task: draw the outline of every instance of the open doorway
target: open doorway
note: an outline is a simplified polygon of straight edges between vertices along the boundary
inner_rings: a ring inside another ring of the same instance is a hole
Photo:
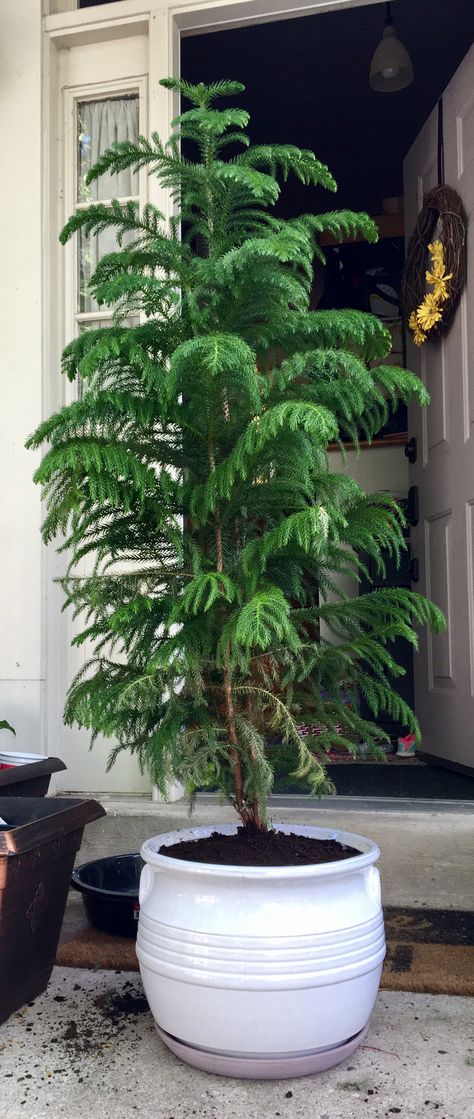
[[[409,50],[415,73],[413,82],[404,89],[387,95],[374,91],[369,84],[370,60],[382,33],[384,10],[380,4],[182,39],[181,72],[188,80],[209,82],[224,77],[238,78],[246,85],[245,106],[251,113],[251,134],[254,142],[292,142],[311,149],[330,166],[338,183],[337,206],[366,211],[376,218],[381,236],[377,247],[355,242],[338,247],[327,245],[328,266],[324,275],[317,273],[312,306],[354,306],[380,315],[391,328],[393,340],[391,362],[406,363],[406,348],[398,298],[404,258],[403,160],[467,52],[473,38],[474,17],[470,3],[458,6],[455,22],[443,0],[420,0],[416,5],[398,0],[391,5],[400,38]],[[348,468],[366,489],[389,491],[406,504],[410,487],[409,464],[404,451],[410,434],[407,413],[401,407],[389,428],[382,431],[374,446],[363,448],[359,458],[349,449]],[[297,183],[286,184],[278,209],[283,216],[293,216],[309,208],[331,209],[334,201],[318,188],[310,202],[307,191]],[[400,688],[410,704],[414,701],[413,662],[408,648],[395,653],[407,669]],[[409,550],[402,569],[388,578],[407,586],[417,578]],[[395,744],[405,729],[382,718],[380,722]]]

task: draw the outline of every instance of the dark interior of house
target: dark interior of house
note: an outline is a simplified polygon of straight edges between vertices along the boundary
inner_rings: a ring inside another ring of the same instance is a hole
[[[366,210],[372,214],[382,213],[382,199],[403,195],[403,158],[474,39],[474,6],[470,0],[458,0],[453,6],[442,0],[394,0],[389,9],[398,34],[413,62],[414,80],[406,89],[384,95],[369,87],[370,60],[382,36],[385,14],[383,4],[183,38],[181,46],[181,71],[186,80],[208,82],[224,77],[238,78],[246,87],[242,100],[251,115],[251,134],[254,142],[290,142],[312,148],[330,167],[338,184],[337,205]],[[299,183],[289,183],[281,203],[286,217],[308,207],[308,193]],[[332,207],[333,199],[322,193],[316,204]]]
[[[183,38],[181,45],[181,74],[188,80],[210,82],[223,77],[237,78],[246,86],[240,102],[250,111],[250,135],[254,142],[289,142],[313,149],[318,157],[328,164],[339,186],[335,196],[319,188],[309,191],[293,178],[284,185],[277,209],[286,218],[311,209],[349,208],[384,217],[379,243],[374,247],[361,242],[328,251],[324,278],[317,273],[313,303],[320,306],[354,306],[393,318],[398,313],[397,299],[403,262],[403,159],[474,39],[474,7],[469,0],[456,3],[456,13],[442,0],[396,0],[388,6],[376,5]],[[406,88],[382,94],[369,86],[370,61],[381,38],[387,14],[394,22],[397,34],[412,58],[414,78]],[[406,425],[406,416],[401,415],[396,423]]]
[[[349,208],[382,217],[380,241],[375,247],[359,241],[328,252],[324,278],[317,273],[313,303],[320,306],[352,306],[395,317],[403,259],[403,159],[474,39],[474,5],[468,0],[456,4],[456,16],[443,0],[394,0],[390,5],[375,5],[208,34],[183,37],[181,47],[181,71],[186,80],[210,82],[223,77],[237,78],[246,86],[241,101],[250,112],[250,132],[253,142],[289,142],[312,149],[331,168],[339,187],[335,196],[319,188],[309,191],[294,179],[284,185],[277,209],[286,218],[311,209]],[[415,74],[406,88],[381,94],[369,84],[370,65],[387,17],[393,20],[399,38],[409,53]],[[406,425],[406,416],[401,415],[396,423]]]

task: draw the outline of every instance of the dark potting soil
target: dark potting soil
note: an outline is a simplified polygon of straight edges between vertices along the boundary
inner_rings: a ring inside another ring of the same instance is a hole
[[[252,827],[240,827],[236,834],[226,835],[216,832],[202,839],[179,842],[170,846],[162,845],[159,850],[160,854],[186,861],[233,866],[269,866],[278,867],[327,863],[346,859],[362,853],[333,839],[322,840],[300,835],[271,830],[264,832]]]

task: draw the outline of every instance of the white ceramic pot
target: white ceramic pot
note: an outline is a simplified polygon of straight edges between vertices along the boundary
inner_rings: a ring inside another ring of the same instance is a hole
[[[11,768],[45,760],[45,756],[39,754],[14,751],[0,751],[0,769]]]
[[[385,951],[379,872],[374,865],[380,855],[377,845],[365,837],[324,828],[276,824],[279,830],[319,838],[334,838],[362,852],[353,858],[327,864],[284,867],[240,867],[188,862],[157,853],[160,847],[218,832],[232,834],[238,825],[199,827],[154,837],[143,845],[141,853],[146,864],[141,875],[137,952],[144,988],[160,1034],[168,1046],[191,1065],[227,1075],[270,1078],[312,1073],[337,1063],[352,1052],[363,1038],[377,993]]]

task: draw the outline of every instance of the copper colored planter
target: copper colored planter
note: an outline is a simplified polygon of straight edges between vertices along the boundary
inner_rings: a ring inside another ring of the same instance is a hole
[[[105,815],[105,811],[97,801],[65,798],[0,797],[0,816],[9,826],[0,829],[0,1022],[5,1021],[13,1012],[45,990],[53,967],[76,853],[80,846],[85,825]]]

